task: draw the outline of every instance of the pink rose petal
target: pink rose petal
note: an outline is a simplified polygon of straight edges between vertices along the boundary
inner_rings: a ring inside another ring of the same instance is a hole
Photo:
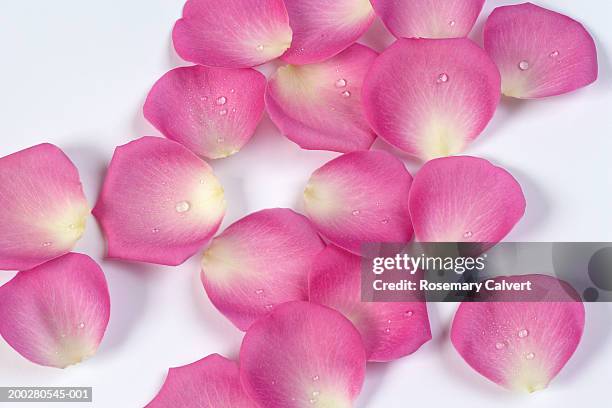
[[[290,302],[279,306],[272,313],[256,322],[245,335],[240,352],[240,374],[243,385],[251,397],[263,407],[270,408],[326,407],[349,408],[361,389],[364,380],[366,361],[364,348],[359,333],[349,321],[338,312],[322,306],[305,302]]]
[[[483,7],[485,0],[371,0],[375,10],[389,30],[398,38],[455,38],[466,37],[472,29]]]
[[[344,50],[354,43],[369,28],[375,17],[374,11],[369,0],[285,0],[291,27],[293,31],[293,40],[290,47],[281,58],[291,64],[307,64],[324,61]]]
[[[246,68],[260,65],[281,56],[291,46],[292,34],[286,9],[282,0],[188,0],[183,11],[183,17],[177,21],[173,31],[173,40],[176,51],[184,59],[201,65],[232,68]]]
[[[144,137],[116,149],[108,171],[101,195],[93,212],[101,224],[107,239],[108,257],[168,265],[179,265],[205,245],[218,229],[224,215],[226,206],[222,187],[207,164],[181,145],[171,140],[153,137]]]
[[[529,3],[496,8],[487,20],[484,32],[484,44],[486,50],[499,67],[502,77],[502,90],[505,95],[518,98],[541,98],[570,92],[594,82],[598,75],[597,51],[593,39],[581,24],[566,16]]]
[[[500,76],[497,67],[481,48],[468,39],[400,39],[383,53],[374,63],[364,81],[362,94],[367,119],[377,134],[394,146],[410,154],[425,160],[459,153],[473,140],[480,135],[494,114],[500,99]]]
[[[224,158],[237,152],[250,140],[263,114],[266,79],[263,75],[252,69],[231,69],[211,68],[200,66],[193,66],[173,69],[162,77],[154,86],[149,94],[144,107],[144,116],[167,137],[180,143],[202,157],[213,159]]]
[[[538,275],[525,275],[503,278],[510,282],[524,282],[531,281],[533,285],[548,288],[550,297],[556,301],[513,302],[507,298],[507,294],[500,295],[501,299],[492,296],[488,302],[462,303],[457,311],[452,325],[451,336],[452,343],[463,358],[472,368],[490,380],[508,389],[532,392],[546,388],[551,380],[556,376],[573,354],[579,343],[584,329],[585,313],[583,304],[577,300],[578,296],[569,285],[550,276]]]
[[[65,154],[56,146],[49,144],[41,144],[4,157],[0,159],[0,270],[26,270],[69,252],[80,238],[84,231],[89,208],[85,198],[77,169]]]
[[[172,408],[176,407],[185,408],[259,408],[248,396],[241,385],[240,381],[238,364],[217,354],[214,354],[191,364],[169,370],[167,378],[157,396],[145,408]]]
[[[361,88],[364,77],[377,55],[375,51],[359,44],[355,44],[333,58],[321,63],[299,66],[290,65],[279,68],[270,81],[266,94],[266,103],[269,115],[273,121],[287,137],[305,149],[345,152],[370,149],[375,137],[364,116],[361,98]]]
[[[466,156],[459,156],[433,160],[425,164],[415,177],[410,194],[410,210],[416,238],[419,242],[461,242],[496,243],[502,240],[522,217],[525,211],[526,203],[521,187],[511,174],[483,159]]]
[[[324,249],[324,245],[313,226],[307,218],[288,209],[277,209],[260,211],[246,216],[229,227],[213,241],[205,253],[202,263],[202,282],[210,299],[217,308],[241,330],[247,330],[254,321],[270,312],[277,304],[297,300],[308,300],[308,276],[313,258]]]
[[[0,335],[22,356],[37,364],[60,368],[79,363],[95,354],[108,324],[110,311],[110,300],[106,280],[100,267],[88,256],[74,253],[69,253],[28,271],[18,273],[13,279],[0,288]]]
[[[391,361],[411,354],[431,338],[431,334],[426,305],[424,302],[374,302],[370,303],[361,301],[361,258],[333,246],[328,246],[315,260],[309,280],[310,301],[330,307],[341,312],[354,324],[361,334],[369,361]]]
[[[412,237],[412,226],[410,220],[408,205],[408,195],[412,181],[412,177],[398,158],[384,151],[364,151],[345,154],[329,162],[314,172],[309,181],[304,193],[304,199],[306,212],[322,235],[334,244],[359,255],[362,243],[375,242],[408,242]]]

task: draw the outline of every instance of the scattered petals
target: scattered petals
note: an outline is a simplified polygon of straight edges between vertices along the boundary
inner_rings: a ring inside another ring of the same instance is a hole
[[[224,232],[214,239],[204,255],[202,263],[202,281],[208,295],[215,306],[240,329],[246,331],[256,319],[267,314],[278,304],[298,300],[308,300],[308,275],[314,257],[324,249],[324,245],[317,232],[307,218],[288,209],[276,209],[260,211],[247,216],[228,227]]]
[[[260,65],[281,56],[291,45],[292,33],[286,8],[282,0],[188,0],[183,11],[183,16],[176,24],[173,31],[173,40],[176,51],[184,59],[201,65],[231,68],[246,68]]]
[[[263,114],[266,79],[263,75],[252,69],[231,69],[211,68],[200,66],[192,66],[173,69],[162,77],[153,87],[144,106],[145,117],[168,138],[178,142],[200,156],[212,159],[224,158],[238,152],[251,138]]]
[[[242,383],[251,397],[264,408],[280,408],[317,407],[350,408],[361,389],[364,380],[366,361],[364,348],[359,333],[349,321],[338,312],[322,306],[305,302],[290,302],[279,306],[272,313],[256,322],[245,335],[240,352],[240,372]]]
[[[483,7],[485,0],[371,0],[375,10],[389,30],[398,38],[455,38],[466,37],[472,29]]]
[[[74,253],[69,253],[30,270],[18,273],[13,279],[0,288],[0,335],[21,355],[36,364],[60,368],[80,363],[85,359],[94,355],[102,339],[109,320],[110,310],[110,300],[106,280],[100,267],[88,256]]]
[[[181,264],[205,245],[218,229],[224,215],[226,206],[223,189],[207,164],[181,145],[170,140],[153,137],[144,137],[116,149],[108,171],[101,195],[93,213],[102,225],[108,244],[108,257],[168,265]]]
[[[346,152],[369,149],[374,141],[375,137],[364,116],[361,98],[361,86],[366,73],[377,56],[376,52],[365,46],[355,44],[340,54],[322,63],[300,66],[289,65],[279,68],[270,81],[266,94],[266,103],[270,117],[285,135],[304,149]]]
[[[324,61],[336,55],[350,46],[368,29],[375,18],[375,14],[369,0],[285,0],[291,27],[293,31],[293,40],[291,46],[281,58],[291,64],[307,64]]]
[[[531,281],[534,286],[543,287],[549,289],[549,296],[557,301],[514,302],[507,299],[496,300],[495,295],[486,302],[467,302],[461,304],[454,318],[451,333],[452,343],[464,360],[475,370],[493,382],[512,390],[532,392],[546,388],[551,380],[557,375],[573,354],[579,343],[584,329],[585,313],[583,304],[577,300],[579,296],[569,285],[552,277],[543,275],[522,275],[524,276],[502,277],[507,281],[517,283]]]
[[[354,324],[361,334],[369,361],[391,361],[411,354],[431,338],[431,334],[426,305],[424,302],[374,302],[370,303],[361,301],[361,261],[359,257],[329,245],[316,259],[309,279],[310,301],[330,307],[344,314]]]
[[[377,242],[407,242],[412,239],[412,231],[408,206],[408,195],[412,181],[412,177],[398,158],[384,151],[364,151],[345,154],[329,162],[314,172],[309,181],[304,193],[304,199],[306,212],[322,235],[334,244],[356,254],[360,254],[362,243]]]
[[[521,187],[511,174],[483,159],[466,156],[460,156],[432,160],[424,165],[416,176],[410,194],[410,210],[416,238],[419,242],[469,242],[495,244],[503,239],[524,215],[526,204]]]
[[[218,408],[259,408],[256,404],[251,400],[243,389],[240,381],[238,364],[217,354],[214,354],[188,365],[170,369],[165,382],[158,394],[145,408],[171,408],[175,407],[188,408],[201,408],[205,407]]]
[[[480,135],[494,114],[500,99],[500,76],[497,67],[481,48],[468,39],[400,39],[383,53],[374,63],[364,82],[362,95],[367,119],[378,135],[397,148],[424,160],[460,153],[469,143]]]
[[[41,144],[4,157],[0,159],[0,270],[27,270],[69,252],[84,232],[87,217],[90,211],[83,192],[77,169],[65,154],[56,146],[49,144]]]
[[[502,77],[502,90],[505,95],[517,98],[539,98],[567,93],[588,85],[597,79],[598,74],[597,51],[593,39],[581,24],[566,16],[529,3],[500,7],[494,10],[487,21],[484,32],[484,45],[486,50],[499,67]]]

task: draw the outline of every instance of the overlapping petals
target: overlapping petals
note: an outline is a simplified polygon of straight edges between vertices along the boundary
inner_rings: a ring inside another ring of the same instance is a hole
[[[280,68],[270,80],[266,94],[266,103],[268,112],[272,120],[286,136],[304,149],[346,152],[368,149],[374,141],[375,137],[364,116],[361,98],[361,87],[365,75],[377,56],[376,52],[365,46],[356,44],[326,62],[301,66],[288,65]]]
[[[270,314],[256,322],[245,335],[240,352],[240,373],[242,382],[249,395],[264,408],[304,408],[316,406],[321,407],[350,408],[361,389],[364,380],[366,360],[364,348],[359,333],[349,321],[338,312],[323,306],[304,302],[290,302],[279,306]]]
[[[431,339],[431,334],[426,305],[424,302],[374,302],[370,303],[361,301],[361,261],[359,257],[329,245],[315,260],[309,279],[310,301],[330,307],[339,311],[349,318],[361,334],[369,361],[390,361],[413,353],[422,345]]]
[[[451,333],[452,343],[465,361],[475,370],[490,380],[509,389],[531,392],[546,388],[550,381],[557,375],[573,354],[579,343],[584,329],[585,317],[584,305],[579,301],[578,294],[567,284],[552,277],[541,275],[524,275],[500,278],[512,283],[531,282],[534,288],[539,288],[538,292],[547,294],[539,301],[513,302],[506,292],[490,296],[486,302],[461,304],[454,318]]]
[[[107,240],[109,257],[169,265],[178,265],[194,254],[208,242],[221,223],[226,208],[223,189],[207,164],[180,144],[167,139],[152,137],[144,137],[117,148],[110,164],[101,194],[93,213],[101,224]]]
[[[227,69],[193,66],[174,69],[163,76],[154,86],[149,94],[144,107],[145,117],[167,137],[182,144],[198,155],[212,159],[224,158],[237,152],[250,140],[263,114],[266,79],[263,75],[252,69]]]
[[[369,27],[376,16],[369,0],[285,0],[293,35],[291,46],[281,58],[291,64],[308,64],[323,61],[339,53],[354,43]]]
[[[336,245],[356,254],[360,253],[362,244],[372,242],[408,242],[413,237],[408,206],[408,196],[412,181],[412,177],[399,159],[384,151],[359,151],[345,154],[329,162],[314,172],[309,181],[304,193],[304,200],[306,212],[323,236]]]
[[[482,9],[485,0],[370,0],[376,12],[381,18],[387,28],[398,38],[455,38],[466,37],[473,27]]]
[[[70,251],[83,233],[89,211],[77,170],[67,156],[56,146],[49,144],[41,144],[7,156],[0,159],[0,270],[27,270]]]
[[[158,394],[146,407],[151,408],[171,408],[175,407],[188,408],[200,408],[204,407],[219,408],[259,408],[248,396],[241,385],[240,381],[238,364],[217,354],[213,354],[201,360],[185,366],[170,369],[167,378]]]
[[[480,135],[494,114],[500,99],[500,74],[494,63],[481,48],[468,39],[400,39],[383,53],[374,63],[364,82],[362,95],[367,119],[377,134],[396,147],[410,154],[425,160],[459,153],[474,139]]]
[[[176,51],[185,60],[207,66],[234,68],[243,68],[257,66],[281,56],[291,45],[292,33],[286,8],[282,0],[188,0],[184,8],[182,18],[176,22],[173,32],[173,40]]]
[[[0,288],[0,334],[16,351],[29,360],[40,365],[62,368],[79,363],[95,353],[107,327],[110,311],[110,300],[106,280],[100,267],[90,258],[82,254],[69,253],[30,270],[18,273],[13,279]]]
[[[289,301],[308,300],[308,275],[313,259],[324,249],[324,245],[313,226],[307,218],[288,209],[268,209],[251,214],[228,227],[224,232],[214,239],[204,255],[202,263],[202,281],[209,297],[216,307],[241,330],[247,330],[255,320],[271,311],[276,305]]]
[[[590,84],[597,79],[598,74],[597,51],[592,37],[580,23],[566,16],[529,3],[496,8],[487,20],[484,33],[484,41],[485,49],[496,63],[501,71],[503,93],[508,96],[519,98],[539,98],[567,93]]]
[[[465,156],[435,159],[425,164],[417,174],[412,185],[409,203],[416,239],[422,242],[470,242],[494,244],[502,240],[522,217],[525,211],[526,203],[521,187],[511,174],[483,159]]]

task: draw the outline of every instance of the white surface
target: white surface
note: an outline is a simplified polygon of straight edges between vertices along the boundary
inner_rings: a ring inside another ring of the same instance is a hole
[[[106,1],[50,0],[2,1],[0,16],[0,141],[0,157],[45,140],[62,146],[79,168],[89,201],[93,205],[114,146],[144,135],[158,134],[142,117],[141,106],[152,83],[166,71],[182,63],[173,52],[170,39],[172,25],[179,16],[183,0],[112,0]],[[546,100],[528,102],[504,101],[488,129],[465,153],[485,157],[509,169],[523,185],[528,201],[527,214],[508,239],[523,241],[612,241],[612,168],[609,157],[612,151],[612,29],[610,25],[612,3],[598,0],[539,2],[584,22],[597,41],[601,72],[597,84],[576,93]],[[95,358],[64,371],[36,366],[23,359],[0,339],[0,386],[94,386],[94,407],[135,407],[144,405],[156,394],[169,367],[187,364],[214,352],[236,357],[242,335],[212,307],[198,281],[198,256],[181,267],[173,268],[103,261],[104,244],[95,221],[91,217],[85,238],[78,244],[77,251],[88,253],[101,263],[109,281],[112,300],[112,317],[104,340]],[[366,385],[357,407],[457,406],[484,407],[512,406],[533,407],[559,407],[608,401],[612,363],[611,304],[588,305],[586,334],[578,352],[547,391],[525,396],[510,394],[476,374],[455,354],[447,335],[455,304],[429,304],[434,338],[414,355],[391,364],[369,365]],[[279,206],[299,207],[300,192],[312,171],[334,156],[330,153],[302,151],[280,135],[266,118],[252,142],[235,157],[211,163],[226,189],[229,211],[224,226],[255,210]],[[366,42],[380,49],[390,38],[378,22],[366,36]],[[489,1],[474,32],[481,31],[484,18],[497,5],[509,2]],[[8,280],[13,273],[2,273],[0,283]],[[409,168],[414,171],[418,166],[410,161]]]

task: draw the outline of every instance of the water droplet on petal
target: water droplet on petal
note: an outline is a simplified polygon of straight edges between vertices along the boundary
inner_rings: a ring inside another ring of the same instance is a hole
[[[449,20],[449,26],[453,27],[454,26],[456,25],[456,21],[455,20],[451,20],[450,22]]]
[[[257,45],[256,49],[261,52],[262,51],[264,50],[264,45],[260,44],[258,45]]]
[[[389,218],[383,218],[381,221],[382,224],[388,224],[390,220]]]
[[[316,375],[313,377],[313,381],[317,381],[321,378],[317,375]]]
[[[550,56],[548,57],[555,58],[559,56],[559,51],[556,50],[552,52],[548,55]]]
[[[528,360],[533,360],[535,358],[535,354],[532,352],[525,354],[525,358]]]
[[[152,233],[158,233],[160,230],[157,228],[153,228],[152,231]]]
[[[353,216],[356,216],[360,214],[360,211],[358,210],[353,210],[352,213]]]
[[[222,116],[223,116],[227,115],[228,111],[225,109],[222,110],[218,113]]]
[[[52,243],[50,242],[45,242],[41,245],[44,247],[48,247],[52,245]]]
[[[448,82],[449,78],[449,76],[445,73],[440,73],[437,79],[437,83],[439,83],[439,84]]]
[[[275,307],[271,304],[268,304],[264,306],[265,310],[270,311]]]
[[[343,91],[341,95],[346,98],[350,97],[351,96],[351,92],[349,91]]]
[[[190,203],[187,201],[181,201],[177,203],[176,202],[175,208],[176,212],[180,213],[184,213],[190,210]]]
[[[498,342],[495,344],[495,348],[498,350],[500,350],[504,348],[505,346],[506,345],[502,342]]]
[[[318,401],[317,400],[313,398],[314,399],[310,399],[309,402],[310,404],[314,404]]]
[[[223,96],[221,96],[216,100],[216,104],[220,106],[225,105],[227,101],[227,98]]]
[[[529,61],[523,60],[519,62],[519,69],[523,71],[528,70],[530,67]]]
[[[384,330],[385,334],[390,334],[391,330],[390,328],[387,328]]]
[[[346,87],[347,83],[348,82],[344,79],[339,79],[335,82],[335,86],[338,88],[342,88]]]
[[[320,395],[320,392],[318,391],[313,391],[312,394],[313,397],[316,397]]]
[[[473,236],[473,232],[471,231],[466,231],[463,235],[464,238],[471,238]]]
[[[412,311],[406,311],[404,314],[405,317],[412,317],[414,314],[414,312]]]
[[[526,329],[521,329],[523,330],[519,330],[517,335],[518,335],[519,338],[524,338],[528,336],[529,335],[529,331]]]
[[[80,322],[78,325],[79,330],[80,329],[83,329],[85,327],[85,323],[84,322]]]
[[[264,290],[262,289],[257,289],[255,292],[255,294],[259,295],[263,295],[264,294]]]

